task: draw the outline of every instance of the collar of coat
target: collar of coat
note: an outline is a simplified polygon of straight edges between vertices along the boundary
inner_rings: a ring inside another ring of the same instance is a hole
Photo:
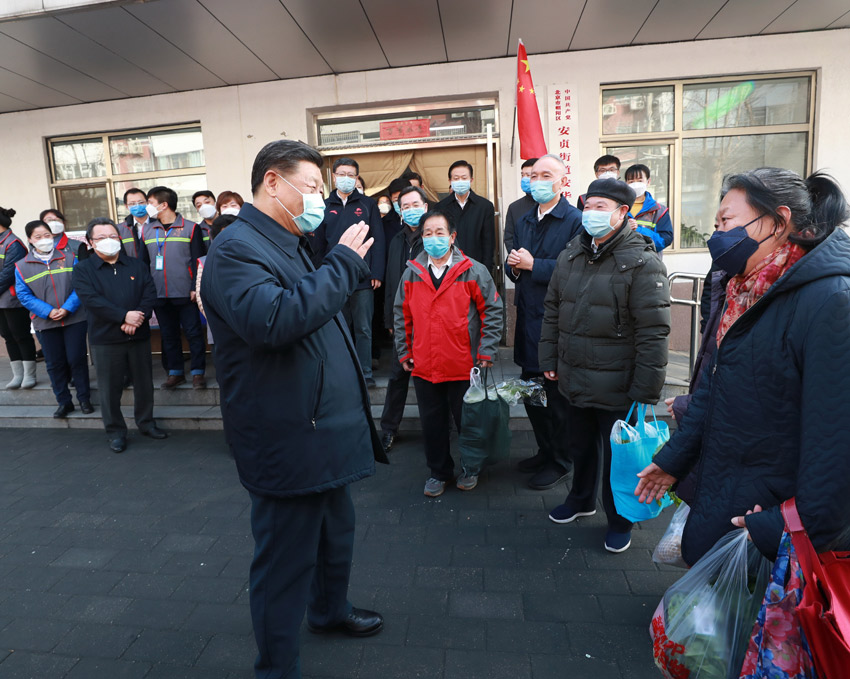
[[[256,231],[275,245],[291,258],[296,258],[300,237],[289,231],[275,220],[259,210],[250,203],[246,202],[242,207],[234,225],[243,220]]]
[[[25,262],[40,264],[47,266],[45,260],[37,256],[33,247],[31,247],[28,252],[25,258]],[[54,247],[52,255],[49,261],[51,263],[60,260],[65,260],[66,256],[65,250]]]
[[[597,253],[593,253],[591,245],[591,236],[584,231],[569,242],[566,248],[567,258],[570,262],[581,254],[589,261],[601,261],[609,256],[613,257],[618,270],[626,270],[642,266],[647,260],[647,252],[654,252],[654,248],[644,236],[630,229],[624,224],[616,234],[608,241],[604,243]]]
[[[419,276],[422,281],[435,290],[437,295],[439,295],[451,286],[446,283],[452,283],[463,273],[472,268],[473,263],[458,247],[452,246],[452,253],[448,268],[443,275],[439,289],[434,287],[428,269],[428,259],[429,255],[423,251],[414,259],[408,261],[407,266],[413,270]]]
[[[338,193],[338,189],[334,189],[330,194],[326,202],[327,205],[334,204],[341,206],[343,206],[343,202]],[[359,202],[364,196],[359,190],[355,188],[346,200],[346,206],[353,202]]]

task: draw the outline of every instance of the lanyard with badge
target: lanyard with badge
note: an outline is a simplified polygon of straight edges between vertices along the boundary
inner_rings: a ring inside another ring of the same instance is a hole
[[[156,255],[155,262],[155,271],[164,271],[164,259],[163,250],[167,242],[167,239],[174,227],[172,225],[165,234],[162,244],[160,244],[159,235],[159,231],[156,229],[156,241],[158,254]]]

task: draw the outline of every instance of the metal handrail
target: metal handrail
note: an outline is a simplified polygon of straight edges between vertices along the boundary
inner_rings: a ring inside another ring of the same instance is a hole
[[[691,332],[689,352],[689,383],[693,376],[693,372],[700,341],[699,318],[699,313],[701,305],[701,295],[700,286],[705,276],[701,274],[682,272],[675,272],[668,275],[671,293],[671,306],[675,304],[685,305],[691,307]],[[683,280],[692,282],[692,299],[679,299],[672,296],[672,286],[676,280]]]

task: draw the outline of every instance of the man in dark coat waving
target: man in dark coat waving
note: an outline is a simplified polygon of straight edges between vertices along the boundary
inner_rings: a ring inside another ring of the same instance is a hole
[[[216,364],[225,430],[242,481],[252,498],[251,524],[256,546],[250,573],[250,606],[259,653],[255,665],[256,677],[300,678],[299,629],[306,609],[309,630],[318,633],[337,629],[355,636],[369,636],[383,628],[380,614],[352,607],[347,598],[354,534],[354,509],[347,485],[375,473],[374,460],[387,461],[370,418],[368,394],[351,337],[340,312],[350,295],[371,272],[363,259],[372,243],[363,221],[347,229],[318,270],[312,266],[306,234],[315,229],[323,220],[321,155],[302,142],[283,140],[266,145],[255,159],[251,177],[254,204],[245,203],[236,221],[214,241],[206,262],[201,291],[207,318],[216,340]]]

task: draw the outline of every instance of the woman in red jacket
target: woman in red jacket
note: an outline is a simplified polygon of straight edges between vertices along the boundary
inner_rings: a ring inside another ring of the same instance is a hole
[[[501,335],[503,316],[502,303],[492,278],[484,265],[467,257],[455,246],[456,228],[448,214],[436,208],[424,214],[420,222],[424,252],[409,262],[400,282],[394,305],[394,339],[398,356],[405,370],[412,372],[425,442],[426,459],[432,475],[425,484],[424,495],[435,498],[443,493],[447,482],[454,479],[454,462],[450,453],[450,413],[460,430],[463,394],[469,385],[469,374],[475,363],[484,368],[492,366]],[[458,489],[470,490],[477,485],[477,476],[464,473],[457,480]]]

